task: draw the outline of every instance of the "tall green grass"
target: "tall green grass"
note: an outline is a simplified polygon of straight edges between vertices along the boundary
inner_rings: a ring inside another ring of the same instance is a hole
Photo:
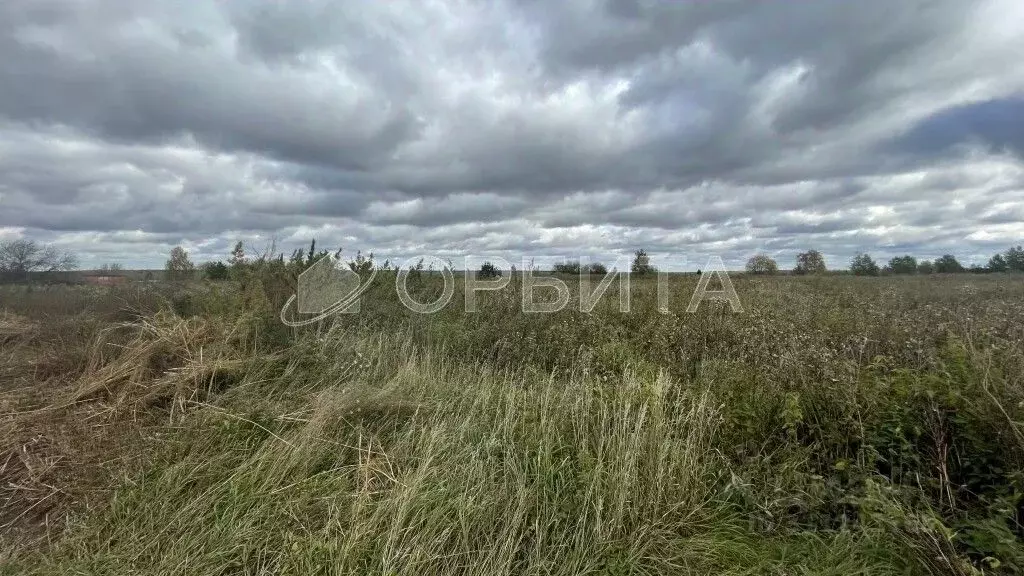
[[[175,309],[127,326],[132,335],[118,339],[77,375],[71,397],[101,407],[110,424],[136,427],[149,454],[88,508],[79,506],[47,545],[21,549],[8,538],[7,571],[40,574],[1010,574],[1024,570],[1021,487],[1024,458],[1023,294],[1019,279],[915,278],[748,279],[736,282],[747,312],[737,316],[714,304],[690,316],[681,297],[664,316],[653,309],[653,284],[639,286],[635,309],[624,315],[608,304],[591,314],[522,315],[514,292],[485,294],[477,315],[450,309],[435,315],[415,315],[382,298],[329,324],[291,332],[273,324],[275,294],[251,285],[235,295],[207,291]],[[146,423],[123,418],[147,413]]]
[[[698,379],[684,387],[663,375],[645,379],[627,371],[614,383],[597,380],[581,365],[557,380],[539,371],[471,369],[429,353],[417,353],[407,340],[386,338],[356,341],[335,330],[323,335],[321,346],[296,349],[278,380],[240,382],[214,406],[199,406],[187,429],[166,446],[148,471],[119,489],[103,513],[82,517],[52,552],[20,566],[37,573],[258,574],[584,574],[746,573],[797,568],[836,573],[885,573],[896,558],[894,551],[853,533],[763,539],[724,498],[731,477],[726,456],[719,451],[723,412],[709,382]],[[316,373],[303,371],[311,355],[319,364]]]

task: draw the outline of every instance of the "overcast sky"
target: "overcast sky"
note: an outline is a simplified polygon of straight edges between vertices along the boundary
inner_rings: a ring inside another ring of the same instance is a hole
[[[668,268],[700,268],[713,253],[737,268],[754,252],[766,252],[790,268],[797,252],[816,247],[833,268],[844,268],[856,251],[868,251],[880,259],[908,252],[924,258],[954,252],[966,265],[1024,241],[1024,5],[1020,0],[783,1],[472,0],[5,0],[0,9],[0,238],[27,237],[75,249],[85,267],[116,261],[128,267],[161,267],[173,245],[185,245],[195,260],[226,259],[236,239],[261,249],[274,237],[286,253],[316,237],[320,246],[401,258],[421,253],[461,256],[614,258],[644,247]]]

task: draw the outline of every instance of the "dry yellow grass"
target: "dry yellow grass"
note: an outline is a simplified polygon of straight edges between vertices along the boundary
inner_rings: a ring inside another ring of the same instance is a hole
[[[100,500],[115,479],[142,465],[148,434],[180,419],[186,407],[202,401],[242,376],[253,361],[243,333],[246,318],[232,325],[199,318],[184,319],[165,311],[139,321],[105,326],[87,340],[73,343],[79,350],[59,349],[67,340],[47,338],[38,323],[10,313],[0,315],[0,340],[3,344],[0,366],[6,390],[0,396],[0,534],[30,540],[45,537],[62,524],[73,503],[81,507]],[[81,354],[84,360],[41,372],[40,366],[61,355]]]

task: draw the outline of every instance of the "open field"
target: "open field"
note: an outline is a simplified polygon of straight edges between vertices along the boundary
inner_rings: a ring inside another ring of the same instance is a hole
[[[37,574],[1019,574],[1024,565],[1024,278],[997,274],[894,277],[734,277],[744,312],[711,301],[686,313],[696,277],[674,276],[668,314],[658,313],[654,281],[634,279],[630,312],[620,312],[614,286],[591,313],[523,314],[520,284],[479,295],[478,313],[464,313],[461,286],[450,305],[436,314],[413,314],[399,303],[387,276],[365,296],[361,311],[297,330],[282,325],[277,314],[294,286],[268,278],[234,282],[114,287],[0,288],[0,572]],[[427,301],[440,292],[435,278],[410,279],[411,291]]]

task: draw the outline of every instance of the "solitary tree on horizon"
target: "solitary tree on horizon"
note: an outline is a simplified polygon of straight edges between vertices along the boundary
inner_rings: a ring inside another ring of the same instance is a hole
[[[492,262],[484,262],[477,273],[477,278],[494,278],[501,277],[502,273]]]
[[[859,253],[852,259],[850,266],[850,270],[854,275],[861,276],[878,276],[880,271],[879,267],[875,261],[866,253]]]
[[[749,259],[746,264],[746,271],[751,274],[766,275],[772,275],[778,273],[778,266],[776,261],[765,254],[757,254]]]
[[[799,274],[817,274],[827,271],[823,255],[818,250],[811,250],[798,254],[796,267],[794,269],[794,273]]]
[[[656,273],[657,269],[650,263],[650,259],[645,250],[640,249],[635,252],[633,261],[631,265],[631,273],[639,276]]]
[[[194,276],[195,266],[189,258],[187,251],[180,246],[176,246],[171,250],[170,259],[165,263],[165,268],[168,280],[186,280],[190,279]]]

